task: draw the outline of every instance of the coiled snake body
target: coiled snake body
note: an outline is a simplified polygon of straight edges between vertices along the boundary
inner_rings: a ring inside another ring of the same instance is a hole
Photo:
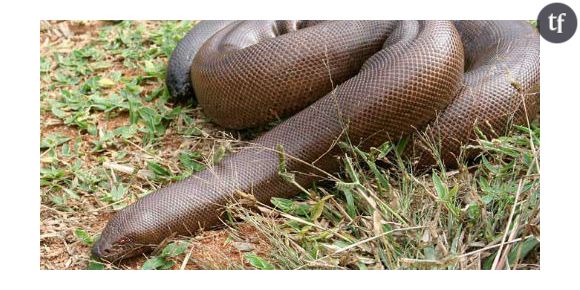
[[[441,159],[452,166],[461,146],[472,138],[475,124],[486,133],[502,132],[508,122],[523,123],[527,115],[539,113],[539,38],[535,28],[522,21],[320,21],[207,21],[198,23],[176,48],[169,63],[167,82],[172,96],[189,98],[193,93],[206,115],[222,127],[237,129],[261,125],[281,118],[290,117],[243,148],[209,169],[150,194],[117,213],[109,222],[92,251],[95,256],[113,261],[132,256],[174,234],[190,235],[200,228],[218,224],[221,210],[237,191],[253,194],[258,201],[268,203],[272,197],[290,197],[300,190],[279,175],[279,147],[285,150],[287,172],[295,174],[296,183],[308,187],[324,172],[336,172],[340,166],[336,158],[341,152],[336,143],[346,136],[352,144],[366,150],[387,141],[414,134],[420,130],[440,142]],[[433,157],[419,146],[415,146],[419,165],[433,164]]]

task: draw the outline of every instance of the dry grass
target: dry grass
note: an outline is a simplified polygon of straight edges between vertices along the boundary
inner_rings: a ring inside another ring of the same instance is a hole
[[[96,21],[41,22],[41,123],[41,190],[40,243],[41,269],[159,268],[186,269],[320,269],[539,269],[539,145],[539,126],[516,128],[510,136],[487,141],[483,135],[477,147],[483,152],[478,160],[455,171],[435,170],[432,174],[415,175],[399,154],[398,144],[389,144],[366,153],[345,145],[344,170],[333,183],[324,182],[291,200],[277,199],[273,201],[275,207],[261,204],[248,205],[232,204],[227,209],[231,219],[223,229],[204,232],[195,237],[178,237],[161,246],[150,255],[136,258],[119,265],[101,264],[90,259],[89,246],[114,212],[164,184],[187,177],[235,150],[240,140],[248,140],[260,132],[225,132],[209,123],[198,108],[167,103],[168,95],[164,87],[165,63],[176,42],[194,24],[189,22],[125,22],[118,24]]]

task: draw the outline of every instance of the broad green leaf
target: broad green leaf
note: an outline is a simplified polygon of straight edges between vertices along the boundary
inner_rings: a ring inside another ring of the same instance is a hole
[[[174,257],[184,253],[188,246],[188,244],[184,242],[175,242],[167,245],[163,250],[161,254],[161,256],[172,257]]]
[[[82,229],[81,228],[77,228],[74,233],[75,236],[79,239],[85,244],[88,245],[92,245],[94,241],[90,235]]]
[[[74,199],[79,200],[80,198],[80,196],[74,191],[70,189],[66,188],[63,187],[62,189],[66,192],[68,196]]]
[[[70,140],[70,138],[59,134],[57,133],[58,134],[53,134],[49,135],[44,138],[41,139],[40,145],[40,149],[50,148],[55,147],[66,142]]]
[[[516,261],[516,257],[518,257],[518,251],[519,253],[519,259],[522,259],[526,257],[530,252],[532,250],[540,243],[535,237],[530,237],[522,242],[518,242],[517,246],[516,246],[512,249],[508,255],[508,259],[510,262],[510,266],[516,265],[514,264],[518,261]]]
[[[102,88],[109,88],[114,86],[115,84],[116,83],[112,80],[108,78],[102,78],[98,81],[98,85]]]
[[[103,270],[105,268],[104,264],[96,261],[90,260],[87,269],[90,270]]]
[[[64,196],[52,195],[51,197],[51,201],[56,205],[59,206],[64,206],[66,203],[66,198]]]
[[[166,168],[156,162],[150,161],[148,163],[148,169],[152,171],[156,176],[164,177],[168,177],[172,175],[171,174]]]
[[[167,269],[171,268],[176,263],[172,261],[168,261],[162,256],[157,256],[149,259],[143,264],[142,269],[143,270]]]
[[[244,255],[244,258],[254,267],[261,270],[271,270],[275,269],[273,265],[264,260],[260,257],[253,253],[248,253]]]
[[[271,199],[272,204],[277,208],[282,211],[286,213],[293,214],[301,216],[309,216],[311,208],[312,207],[306,204],[301,204],[295,201],[289,199],[272,197],[274,198]]]
[[[325,203],[327,199],[331,197],[332,196],[328,196],[316,202],[311,208],[310,218],[312,221],[316,221],[321,216],[324,209]]]
[[[445,186],[444,186],[442,181],[438,174],[439,173],[433,172],[432,177],[432,181],[433,179],[434,186],[439,198],[442,200],[446,200],[446,199],[448,195],[448,188]]]
[[[201,159],[201,155],[199,152],[195,152],[189,153],[182,152],[181,154],[180,152],[179,158],[180,162],[185,168],[190,169],[195,172],[199,172],[204,170],[206,168],[205,164],[204,164],[199,161],[196,161]]]
[[[127,188],[122,185],[124,184],[119,184],[117,185],[113,185],[111,189],[111,195],[112,201],[114,201],[115,202],[120,200],[123,199],[127,191]]]
[[[340,187],[338,186],[339,184],[337,183],[337,187],[345,196],[347,204],[346,205],[346,210],[348,214],[353,219],[356,215],[356,207],[354,201],[354,197],[350,188],[348,187]]]

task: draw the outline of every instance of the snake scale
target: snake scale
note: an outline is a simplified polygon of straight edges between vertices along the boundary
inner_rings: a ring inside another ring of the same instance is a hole
[[[287,172],[294,174],[297,183],[306,188],[320,178],[322,172],[337,172],[340,166],[337,158],[342,152],[336,142],[348,136],[348,141],[364,150],[408,135],[415,141],[418,134],[439,141],[443,163],[453,166],[461,146],[474,138],[474,125],[487,134],[503,133],[508,123],[525,123],[527,117],[539,114],[539,37],[535,28],[524,21],[203,21],[194,26],[174,50],[168,66],[167,86],[175,98],[194,98],[208,118],[224,128],[239,129],[263,125],[276,120],[284,120],[276,126],[221,162],[180,182],[174,183],[146,196],[115,214],[92,249],[95,256],[112,262],[142,253],[173,235],[193,235],[197,230],[219,224],[224,205],[240,191],[253,194],[258,201],[268,203],[272,197],[291,197],[300,191],[296,186],[288,182],[279,174],[280,147],[285,151]],[[418,166],[429,166],[435,161],[423,146],[408,146],[414,151],[405,153],[417,158]]]

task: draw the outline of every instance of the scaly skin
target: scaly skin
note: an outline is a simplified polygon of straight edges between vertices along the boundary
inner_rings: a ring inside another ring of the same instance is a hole
[[[144,197],[116,214],[109,222],[93,249],[93,255],[114,262],[142,252],[173,234],[192,235],[199,229],[217,225],[223,206],[234,197],[236,191],[251,193],[261,202],[268,203],[272,197],[289,197],[299,192],[297,188],[283,179],[278,172],[279,156],[275,149],[281,144],[287,157],[287,171],[296,175],[296,182],[306,188],[326,172],[335,172],[340,168],[335,157],[340,151],[335,142],[347,134],[350,141],[364,150],[415,132],[429,124],[428,135],[441,136],[444,162],[451,163],[461,144],[468,142],[476,122],[488,121],[497,132],[511,118],[520,123],[524,102],[530,114],[539,108],[539,39],[536,31],[525,22],[510,21],[355,21],[304,22],[299,21],[250,21],[232,23],[214,32],[205,32],[198,42],[190,40],[203,22],[194,27],[175,54],[189,53],[195,55],[191,67],[191,79],[198,100],[206,115],[225,128],[242,128],[263,124],[281,117],[292,116],[219,164],[180,182],[172,184]],[[418,147],[422,164],[432,164],[433,160]],[[169,73],[175,72],[175,61],[170,61]],[[190,63],[180,63],[181,71]],[[464,60],[467,60],[467,70],[464,74]],[[170,88],[177,82],[168,82]]]

